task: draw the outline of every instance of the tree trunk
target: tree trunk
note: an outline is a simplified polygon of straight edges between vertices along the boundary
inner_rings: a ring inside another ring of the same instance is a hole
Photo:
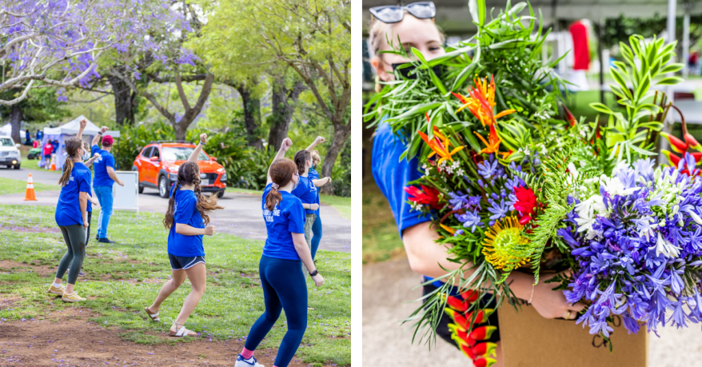
[[[135,114],[134,110],[136,93],[134,93],[126,82],[115,76],[108,74],[107,77],[111,85],[114,96],[114,103],[117,125],[134,125],[135,121]],[[122,67],[120,73],[124,74],[124,70]]]
[[[23,116],[22,110],[19,104],[14,104],[11,108],[11,125],[12,131],[11,136],[16,144],[21,144],[21,138],[20,133],[21,123]]]
[[[214,80],[214,74],[208,74],[200,92],[196,105],[191,108],[186,95],[182,87],[180,79],[180,74],[176,74],[176,84],[181,101],[185,108],[185,112],[178,122],[174,124],[175,118],[175,114],[168,114],[174,117],[173,122],[176,135],[176,140],[181,141],[186,141],[186,133],[188,128],[200,113],[211,92],[211,88]]]
[[[283,140],[287,137],[289,126],[296,103],[300,94],[305,88],[304,84],[300,81],[296,81],[291,89],[286,89],[283,78],[278,78],[273,87],[271,125],[268,140],[268,149],[279,150]]]
[[[340,152],[351,133],[351,126],[350,122],[339,121],[337,122],[333,122],[334,128],[334,134],[331,145],[325,156],[323,164],[320,178],[325,177],[331,177],[334,164],[336,161]],[[332,185],[326,185],[320,188],[320,192],[326,194],[332,194],[333,192]]]
[[[252,98],[251,88],[245,85],[237,85],[235,87],[242,99],[245,127],[246,128],[248,145],[257,149],[263,149],[263,143],[258,134],[258,129],[260,125],[260,99],[256,98]]]
[[[188,127],[192,121],[188,122],[183,119],[177,123],[173,124],[176,136],[176,140],[185,142],[186,138],[186,135]]]

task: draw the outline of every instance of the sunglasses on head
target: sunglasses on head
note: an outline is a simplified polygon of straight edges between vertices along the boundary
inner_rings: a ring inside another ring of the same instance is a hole
[[[405,10],[418,19],[430,19],[435,17],[436,13],[436,9],[434,3],[431,1],[424,1],[422,2],[417,2],[402,6],[398,5],[373,7],[369,9],[370,13],[378,20],[384,23],[397,23],[403,20]]]

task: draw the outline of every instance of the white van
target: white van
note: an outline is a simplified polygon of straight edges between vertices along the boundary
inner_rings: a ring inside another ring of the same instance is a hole
[[[19,149],[20,144],[15,144],[11,137],[4,136],[0,136],[0,166],[4,165],[8,168],[20,169],[21,161],[21,155]]]

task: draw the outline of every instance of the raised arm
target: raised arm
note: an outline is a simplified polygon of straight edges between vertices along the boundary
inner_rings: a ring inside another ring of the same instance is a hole
[[[188,162],[197,162],[203,146],[206,144],[207,140],[207,135],[204,133],[200,135],[200,141],[196,148],[195,148],[191,154],[188,159]]]
[[[312,180],[312,181],[315,186],[316,187],[320,187],[326,185],[327,183],[331,183],[331,181],[332,181],[330,177],[325,177],[325,178],[314,180]]]
[[[318,145],[325,142],[326,140],[324,137],[320,136],[318,136],[312,144],[305,149],[311,153],[312,153],[317,145]]]
[[[82,119],[79,124],[80,124],[80,127],[78,132],[77,137],[79,140],[82,140],[82,135],[86,126],[87,126],[87,121],[84,119]]]
[[[271,163],[271,164],[277,160],[285,157],[287,150],[291,147],[293,143],[291,139],[289,138],[285,138],[281,144],[280,150],[279,150]],[[267,185],[272,182],[272,180],[270,174],[270,165],[269,168],[267,175],[267,181],[266,185]]]
[[[91,146],[97,145],[99,142],[101,138],[102,134],[104,134],[108,129],[108,127],[104,126],[103,126],[98,134],[96,134],[91,143]]]

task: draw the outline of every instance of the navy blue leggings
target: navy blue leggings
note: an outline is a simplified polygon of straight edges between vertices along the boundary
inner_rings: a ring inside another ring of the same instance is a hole
[[[274,364],[278,367],[286,367],[292,359],[301,342],[307,326],[307,317],[308,297],[305,276],[300,270],[302,265],[300,260],[286,260],[262,256],[259,265],[259,269],[266,310],[253,325],[250,331],[245,344],[246,349],[254,351],[268,333],[280,316],[281,310],[285,310],[288,329],[282,341]]]
[[[322,224],[321,219],[319,214],[318,214],[314,223],[313,224],[312,229],[313,235],[311,243],[311,255],[314,260],[316,254],[322,237]]]

